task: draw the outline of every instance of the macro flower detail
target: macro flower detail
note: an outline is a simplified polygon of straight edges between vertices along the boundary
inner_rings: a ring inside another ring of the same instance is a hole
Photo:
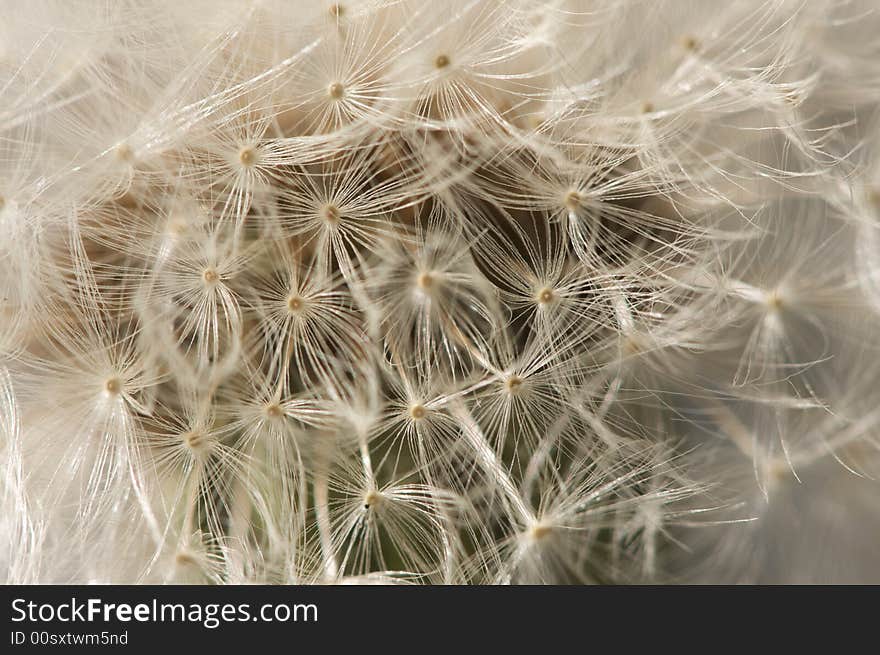
[[[522,584],[878,582],[880,563],[872,549],[880,533],[880,88],[880,11],[873,0],[749,0],[733,3],[562,0],[126,1],[101,5],[38,0],[3,13],[0,42],[0,583]]]

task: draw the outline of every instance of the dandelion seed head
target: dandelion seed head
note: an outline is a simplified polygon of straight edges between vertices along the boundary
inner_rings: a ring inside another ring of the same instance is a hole
[[[220,9],[147,0],[100,12],[40,3],[4,17],[0,169],[0,582],[428,583],[455,584],[706,582],[801,581],[820,568],[863,581],[880,578],[873,545],[880,537],[875,500],[880,286],[878,63],[874,46],[880,18],[850,2],[811,3],[751,0],[707,8],[665,2],[648,12],[622,1],[603,4],[513,0],[222,3]]]

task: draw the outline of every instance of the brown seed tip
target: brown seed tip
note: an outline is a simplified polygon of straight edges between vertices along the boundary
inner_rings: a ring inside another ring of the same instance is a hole
[[[182,439],[185,445],[192,450],[200,450],[208,443],[208,437],[204,432],[197,430],[187,432],[182,435]]]
[[[281,418],[283,415],[283,411],[281,407],[278,403],[272,403],[268,404],[265,408],[266,415],[272,418]]]
[[[546,537],[551,534],[553,530],[552,526],[536,523],[531,527],[530,532],[531,537],[535,540],[540,540]]]
[[[298,312],[302,310],[305,304],[304,300],[299,296],[293,295],[288,298],[287,303],[288,310],[293,313]]]
[[[121,161],[126,162],[132,162],[134,158],[134,154],[131,148],[128,144],[122,143],[117,146],[115,150],[116,157]]]
[[[450,60],[447,55],[442,54],[435,57],[434,64],[435,68],[439,69],[443,69],[449,66]]]
[[[105,381],[104,385],[104,389],[107,394],[112,395],[117,395],[121,392],[122,388],[122,384],[120,380],[115,377],[111,377]]]
[[[345,6],[338,4],[332,4],[329,8],[329,14],[335,18],[340,18],[344,15],[346,11]]]
[[[181,550],[176,554],[175,559],[176,564],[180,566],[193,566],[197,564],[197,561],[194,555],[189,552],[185,550]]]
[[[570,190],[566,195],[564,199],[564,204],[567,209],[573,211],[579,208],[582,200],[581,194],[576,190]]]
[[[424,272],[419,274],[416,281],[418,287],[423,290],[426,290],[432,287],[434,283],[434,278],[429,272]]]
[[[524,382],[522,378],[517,375],[510,375],[505,382],[505,385],[509,393],[514,394],[519,392]]]
[[[553,290],[549,288],[543,288],[537,295],[537,299],[539,303],[544,304],[548,304],[555,300],[556,296]]]
[[[203,279],[207,284],[211,285],[217,283],[219,280],[219,275],[216,270],[212,268],[209,268],[204,270],[202,275]]]
[[[245,147],[240,150],[239,155],[239,160],[242,165],[248,167],[252,166],[256,163],[258,158],[257,153],[253,148],[249,147]]]
[[[426,408],[420,404],[416,404],[410,407],[410,416],[415,420],[421,420],[426,416],[427,412]]]
[[[640,354],[646,347],[643,339],[640,334],[632,333],[625,336],[623,341],[622,350],[625,356],[634,356]]]
[[[688,35],[683,37],[681,41],[682,47],[686,50],[690,52],[694,52],[698,50],[700,46],[699,42],[694,36]]]
[[[364,499],[364,508],[368,509],[377,505],[381,502],[382,498],[381,494],[375,490],[370,490],[365,494]]]
[[[334,100],[339,100],[343,98],[345,90],[343,85],[337,82],[330,85],[328,89],[328,93],[330,97]]]
[[[766,304],[768,308],[772,311],[778,311],[782,308],[783,302],[781,295],[775,290],[770,292],[766,296]]]
[[[649,101],[642,102],[641,111],[644,114],[646,114],[654,112],[655,108],[654,104]]]
[[[328,223],[335,226],[339,221],[341,217],[341,213],[337,206],[328,203],[321,211],[322,218]]]

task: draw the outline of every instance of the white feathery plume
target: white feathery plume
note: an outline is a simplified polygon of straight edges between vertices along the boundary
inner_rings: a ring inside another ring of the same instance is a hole
[[[880,12],[872,0],[746,0],[724,6],[680,0],[452,0],[118,2],[101,8],[58,0],[36,0],[5,12],[0,37],[0,566],[7,583],[494,584],[656,582],[862,582],[880,577],[869,547],[876,539],[880,292]]]

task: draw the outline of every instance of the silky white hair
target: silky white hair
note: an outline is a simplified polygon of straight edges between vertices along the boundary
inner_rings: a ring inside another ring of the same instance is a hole
[[[870,547],[880,530],[878,459],[880,421],[880,11],[873,0],[748,0],[732,3],[679,0],[355,0],[34,1],[0,5],[0,579],[9,583],[390,583],[877,582],[880,564]]]

